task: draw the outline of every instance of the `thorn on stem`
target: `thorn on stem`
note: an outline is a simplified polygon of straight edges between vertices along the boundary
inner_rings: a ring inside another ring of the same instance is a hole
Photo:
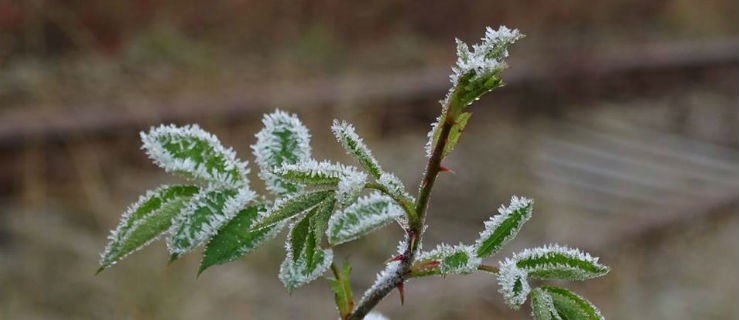
[[[452,170],[448,168],[443,166],[439,166],[439,171],[442,172],[448,172],[454,174],[456,174],[455,171]]]
[[[396,286],[399,292],[400,296],[401,305],[404,305],[404,282],[402,281]]]

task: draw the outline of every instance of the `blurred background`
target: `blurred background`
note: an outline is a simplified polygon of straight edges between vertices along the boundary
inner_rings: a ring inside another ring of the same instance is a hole
[[[471,108],[474,115],[457,149],[444,163],[456,173],[442,175],[433,194],[426,246],[473,241],[485,220],[514,193],[535,198],[535,215],[509,249],[488,263],[524,247],[554,242],[586,248],[613,269],[607,277],[582,283],[563,284],[596,302],[608,319],[739,319],[739,276],[739,143],[737,94],[739,75],[739,3],[733,0],[491,1],[421,1],[253,0],[167,1],[0,0],[0,319],[335,319],[333,303],[326,281],[317,281],[289,296],[275,275],[284,252],[279,239],[236,263],[213,268],[196,279],[199,252],[168,266],[164,243],[157,242],[100,275],[93,276],[109,230],[115,226],[123,209],[146,190],[162,183],[179,181],[153,166],[140,149],[138,132],[158,123],[199,123],[248,160],[261,115],[277,107],[299,114],[312,132],[316,158],[349,161],[327,130],[333,117],[352,121],[385,167],[397,173],[414,191],[425,163],[423,148],[429,124],[439,112],[454,59],[454,36],[474,44],[488,25],[517,27],[529,36],[513,48],[505,87],[488,95]],[[527,319],[528,311],[511,312],[502,304],[495,279],[484,274],[413,281],[406,286],[406,306],[401,306],[396,291],[378,306],[391,319]],[[339,248],[337,257],[351,260],[356,297],[370,284],[399,239],[398,227],[390,226],[361,241]],[[263,187],[252,173],[254,188]]]

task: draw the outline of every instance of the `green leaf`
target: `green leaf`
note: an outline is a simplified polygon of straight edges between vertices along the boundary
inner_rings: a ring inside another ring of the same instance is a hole
[[[469,112],[464,112],[459,115],[456,120],[452,127],[446,144],[444,149],[443,156],[446,157],[454,148],[458,142],[461,135],[464,130],[469,119],[472,113]]]
[[[609,272],[609,268],[598,263],[598,258],[595,258],[586,253],[579,250],[556,245],[548,245],[543,247],[528,249],[514,255],[512,259],[516,262],[517,267],[525,271],[529,277],[537,279],[556,280],[584,280],[603,276]]]
[[[269,191],[279,196],[295,193],[303,190],[299,185],[280,178],[272,173],[273,169],[284,165],[300,163],[311,159],[310,135],[307,129],[295,114],[290,114],[277,110],[270,114],[266,114],[263,119],[264,128],[256,134],[257,141],[252,147],[256,162],[260,169],[259,177],[264,180]]]
[[[498,252],[503,246],[514,238],[521,229],[525,222],[529,220],[532,214],[533,201],[526,198],[513,196],[508,207],[502,206],[498,210],[499,214],[494,216],[489,220],[485,222],[485,228],[480,234],[480,236],[476,242],[477,252],[477,257],[486,258]]]
[[[246,188],[238,189],[223,189],[211,187],[202,191],[193,197],[181,214],[176,217],[173,222],[167,244],[171,254],[170,261],[176,260],[181,255],[193,249],[209,238],[217,233],[220,228],[228,222],[252,200],[255,196],[254,192]]]
[[[209,241],[205,249],[198,273],[199,274],[211,266],[222,264],[236,260],[250,253],[265,242],[277,235],[284,225],[278,224],[259,229],[250,229],[260,212],[266,212],[266,206],[263,204],[256,204],[248,207],[240,212],[219,230],[217,234]]]
[[[295,261],[301,257],[301,253],[305,250],[308,251],[305,257],[312,256],[316,245],[315,241],[308,241],[314,239],[309,239],[312,232],[311,225],[311,217],[316,213],[315,207],[310,213],[294,224],[290,227],[290,231],[288,237],[289,248],[288,255]],[[307,261],[309,264],[311,261]]]
[[[458,58],[451,77],[453,89],[447,100],[456,100],[463,107],[468,105],[484,94],[495,88],[502,86],[501,73],[507,66],[505,60],[508,56],[508,49],[518,40],[524,37],[518,30],[501,26],[497,31],[487,27],[485,36],[481,43],[473,45],[472,51],[464,42],[457,40],[457,54]]]
[[[345,121],[334,120],[331,129],[339,143],[343,146],[347,153],[357,161],[375,178],[379,178],[383,170],[367,146],[357,134],[353,126]]]
[[[333,251],[330,249],[319,249],[313,252],[309,262],[306,250],[304,250],[297,260],[289,256],[281,263],[279,277],[289,292],[320,277],[329,268],[333,258]]]
[[[532,317],[536,320],[562,320],[557,311],[554,305],[553,301],[552,296],[540,288],[535,288],[530,292],[531,301]]]
[[[260,219],[255,228],[262,228],[294,217],[304,212],[309,210],[320,203],[328,197],[333,197],[333,191],[329,190],[318,190],[320,191],[315,191],[298,194],[287,198],[278,199],[275,203],[267,212],[260,216]]]
[[[567,319],[590,320],[603,320],[604,318],[600,312],[592,303],[580,296],[566,289],[552,286],[544,286],[540,288],[542,293],[548,294],[551,299],[553,308],[556,310],[556,317],[551,317],[554,319]]]
[[[501,261],[498,275],[499,291],[503,296],[505,302],[511,309],[518,309],[525,302],[530,291],[530,287],[527,275],[525,271],[520,269],[515,265],[515,260],[507,259],[502,262]]]
[[[154,163],[169,172],[176,173],[190,179],[201,180],[224,186],[238,188],[248,183],[246,176],[249,172],[246,163],[237,159],[233,150],[224,148],[215,136],[203,130],[198,125],[192,125],[181,127],[163,125],[152,129],[147,133],[141,132],[143,148]]]
[[[316,211],[311,221],[311,227],[315,236],[316,244],[319,247],[328,227],[329,220],[334,210],[335,204],[336,206],[336,201],[334,197],[329,196],[322,202],[316,207]]]
[[[173,217],[180,212],[187,202],[198,192],[198,188],[194,186],[186,186],[177,185],[173,186],[163,186],[142,196],[124,212],[118,225],[111,233],[108,244],[101,255],[99,272],[115,263],[127,255],[147,245],[170,227]]]
[[[343,268],[336,273],[336,278],[329,278],[329,285],[334,294],[335,300],[341,319],[346,319],[351,312],[354,306],[353,294],[350,279],[351,265],[348,263],[344,263]]]
[[[316,207],[309,213],[300,220],[291,225],[286,244],[287,252],[285,260],[281,266],[280,275],[280,279],[287,288],[291,292],[296,288],[314,280],[327,270],[331,262],[332,254],[331,250],[322,250],[320,246],[320,236],[315,233],[315,219],[319,211],[319,207]]]
[[[343,213],[332,216],[329,222],[327,233],[329,244],[336,245],[356,239],[383,226],[396,218],[403,217],[404,211],[392,199],[377,192],[361,198],[355,203],[343,210]]]
[[[445,244],[441,244],[432,251],[421,253],[414,264],[413,276],[429,275],[466,274],[476,271],[482,260],[476,256],[474,247],[460,244],[461,245],[451,246]]]

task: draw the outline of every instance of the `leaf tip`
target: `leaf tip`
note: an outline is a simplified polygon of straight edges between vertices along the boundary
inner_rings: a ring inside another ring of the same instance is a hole
[[[175,262],[175,261],[179,259],[180,255],[179,253],[172,253],[169,257],[167,263],[169,265],[170,265]]]
[[[98,275],[106,269],[107,269],[108,266],[104,265],[101,266],[95,271],[94,276],[97,276]]]

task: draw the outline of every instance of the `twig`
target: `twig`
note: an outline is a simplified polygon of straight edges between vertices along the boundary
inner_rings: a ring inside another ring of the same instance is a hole
[[[407,277],[409,276],[411,267],[416,255],[418,246],[423,236],[426,214],[430,194],[437,176],[440,171],[443,154],[453,123],[451,116],[452,112],[447,112],[446,116],[443,121],[439,138],[427,163],[425,174],[420,184],[418,197],[415,208],[415,217],[409,215],[409,227],[407,231],[408,235],[406,238],[404,255],[401,258],[400,266],[391,277],[387,278],[386,283],[378,285],[372,287],[364,294],[362,299],[349,317],[352,320],[361,320],[371,310],[388,294],[397,287],[403,284]],[[450,104],[455,103],[455,99],[449,98]],[[444,110],[449,110],[454,109],[450,106]]]

